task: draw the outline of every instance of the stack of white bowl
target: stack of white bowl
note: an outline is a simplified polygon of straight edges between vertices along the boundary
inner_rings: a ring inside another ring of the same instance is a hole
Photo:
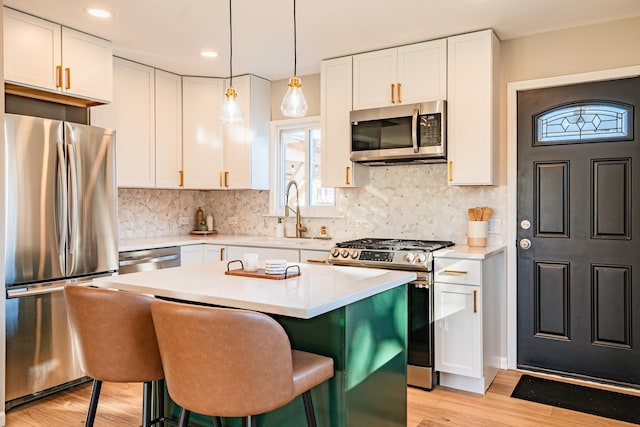
[[[287,261],[284,259],[269,259],[265,261],[265,273],[271,275],[281,275],[285,273],[287,266]]]

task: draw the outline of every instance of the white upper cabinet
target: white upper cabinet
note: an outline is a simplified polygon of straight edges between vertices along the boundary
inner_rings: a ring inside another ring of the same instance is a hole
[[[112,49],[109,41],[88,35],[39,18],[4,7],[3,27],[4,41],[4,63],[5,81],[18,85],[95,101],[99,103],[110,102],[112,98]]]
[[[183,158],[184,188],[191,189],[217,189],[222,187],[224,178],[223,169],[223,142],[222,125],[219,118],[224,92],[224,80],[215,78],[191,77],[183,77]]]
[[[80,97],[84,97],[109,102],[112,98],[112,91],[113,69],[111,43],[106,40],[91,36],[87,34],[64,27],[62,27],[62,67],[64,72],[62,92],[67,94]]]
[[[114,89],[113,102],[108,105],[104,105],[91,108],[91,124],[108,128],[116,129],[117,179],[119,187],[136,187],[151,188],[155,187],[156,168],[155,159],[155,130],[154,109],[155,103],[154,80],[154,69],[131,61],[114,58]]]
[[[155,140],[156,188],[181,188],[182,181],[182,76],[155,69]]]
[[[449,183],[455,185],[496,185],[497,165],[497,114],[499,79],[499,56],[500,44],[492,29],[448,38],[448,139]]]
[[[233,85],[238,95],[237,99],[243,111],[243,122],[236,124],[223,124],[223,150],[222,189],[260,189],[267,190],[270,186],[270,146],[269,139],[271,110],[271,84],[268,80],[252,75],[245,75],[233,78]]]
[[[322,161],[321,179],[323,187],[356,187],[365,185],[368,181],[368,167],[354,163],[350,160],[351,136],[350,114],[352,103],[352,56],[322,61],[321,66],[321,115]]]
[[[413,103],[437,100],[445,100],[447,96],[447,39],[441,39],[394,48],[370,52],[353,56],[353,110],[391,106],[406,103]]]

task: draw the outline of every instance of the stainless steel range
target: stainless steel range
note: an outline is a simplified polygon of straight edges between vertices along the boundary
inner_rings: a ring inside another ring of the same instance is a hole
[[[434,325],[433,256],[432,252],[453,245],[451,241],[434,241],[399,239],[366,238],[338,243],[331,249],[328,261],[332,264],[416,271],[417,279],[409,283],[408,294],[408,357],[407,380],[408,384],[430,390],[436,382],[434,368]]]

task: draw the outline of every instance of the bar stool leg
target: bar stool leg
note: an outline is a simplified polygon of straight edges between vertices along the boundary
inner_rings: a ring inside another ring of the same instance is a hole
[[[304,404],[308,427],[317,427],[313,405],[310,390],[307,391],[302,394]]]
[[[85,423],[85,427],[93,427],[97,410],[97,407],[101,389],[102,381],[94,379],[93,382],[92,390],[89,407]]]
[[[157,405],[157,409],[158,419],[160,420],[159,427],[165,427],[164,418],[164,393],[165,383],[164,379],[156,380],[156,389]]]
[[[248,416],[242,418],[242,427],[257,427],[257,416]]]
[[[186,410],[187,409],[182,408],[179,420],[178,426],[181,427],[188,427],[188,422],[190,415],[190,411]]]
[[[144,427],[151,427],[151,411],[152,389],[152,382],[144,382],[143,387],[143,404],[142,425]]]

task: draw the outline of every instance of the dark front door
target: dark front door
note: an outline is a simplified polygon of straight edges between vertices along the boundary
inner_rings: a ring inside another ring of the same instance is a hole
[[[518,367],[560,372],[630,384],[640,385],[640,209],[640,136],[640,77],[518,92],[518,297]]]

